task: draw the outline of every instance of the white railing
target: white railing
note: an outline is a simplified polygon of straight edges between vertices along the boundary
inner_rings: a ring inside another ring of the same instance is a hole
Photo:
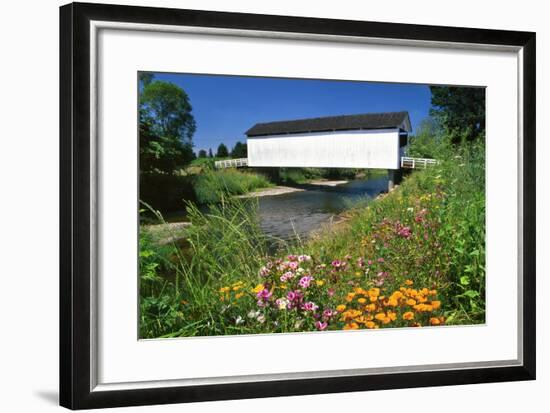
[[[225,168],[229,168],[244,167],[248,166],[248,159],[246,158],[238,158],[236,159],[232,159],[215,161],[215,168],[220,169]]]
[[[405,157],[401,157],[401,168],[414,169],[421,168],[425,169],[429,166],[437,165],[438,163],[437,159],[421,158]]]

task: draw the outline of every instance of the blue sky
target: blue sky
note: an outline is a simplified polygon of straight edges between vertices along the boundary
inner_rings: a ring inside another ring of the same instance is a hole
[[[217,147],[222,141],[230,149],[238,141],[247,142],[244,132],[256,123],[314,117],[374,112],[399,111],[405,110],[409,112],[413,128],[429,115],[430,103],[430,92],[428,86],[422,85],[340,81],[294,79],[209,75],[199,75],[155,73],[155,79],[172,82],[183,88],[189,96],[197,126],[193,139],[195,151],[212,148],[215,153]]]

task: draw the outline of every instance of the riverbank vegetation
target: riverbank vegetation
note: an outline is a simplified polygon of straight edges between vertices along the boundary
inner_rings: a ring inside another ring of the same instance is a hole
[[[264,175],[256,173],[246,172],[239,171],[235,169],[223,169],[221,170],[208,170],[195,176],[193,182],[193,186],[197,201],[202,204],[209,204],[221,202],[224,196],[228,196],[244,194],[259,189],[274,186]]]
[[[484,146],[477,143],[440,150],[440,165],[407,176],[399,188],[366,207],[353,209],[351,218],[339,227],[326,228],[309,241],[288,243],[275,256],[269,253],[270,239],[260,230],[255,200],[225,199],[205,215],[190,203],[188,211],[192,225],[188,228],[186,246],[175,245],[159,248],[142,236],[140,260],[142,270],[141,337],[163,337],[397,327],[484,323],[485,270],[484,227]]]

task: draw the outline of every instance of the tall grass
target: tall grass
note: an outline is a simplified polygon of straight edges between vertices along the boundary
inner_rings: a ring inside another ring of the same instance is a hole
[[[193,185],[196,197],[199,203],[208,204],[219,202],[224,195],[237,195],[246,193],[261,188],[269,187],[273,185],[266,177],[260,174],[239,171],[234,169],[225,169],[221,170],[207,170],[195,177]]]
[[[175,243],[162,248],[153,245],[149,236],[140,236],[141,300],[142,322],[140,326],[140,333],[142,338],[200,335],[231,334],[235,332],[222,321],[228,316],[227,312],[220,313],[218,288],[221,285],[243,279],[257,280],[258,270],[268,254],[268,237],[261,231],[257,212],[258,204],[256,199],[228,199],[222,196],[221,203],[210,206],[208,213],[203,213],[192,203],[187,204],[187,212],[191,224],[186,230],[186,244],[183,248]],[[174,279],[166,285],[158,275],[160,271],[171,273]],[[162,222],[162,217],[157,211],[157,216]]]

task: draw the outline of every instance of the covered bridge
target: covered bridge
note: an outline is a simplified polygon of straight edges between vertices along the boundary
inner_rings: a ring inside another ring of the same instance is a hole
[[[412,130],[408,111],[400,112],[371,113],[259,123],[247,130],[248,166],[253,167],[306,167],[329,168],[362,168],[387,169],[393,177],[393,170],[400,169],[400,161],[408,142],[408,135]]]

